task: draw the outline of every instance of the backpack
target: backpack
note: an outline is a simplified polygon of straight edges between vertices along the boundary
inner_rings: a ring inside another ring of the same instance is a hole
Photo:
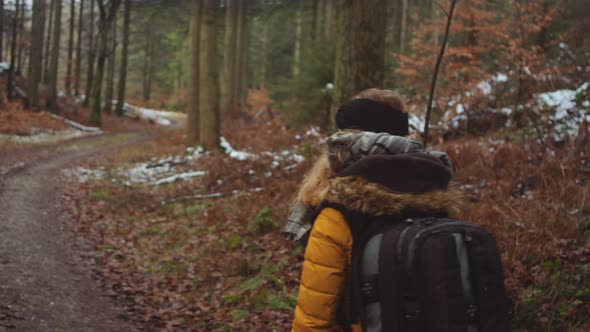
[[[353,234],[351,292],[348,315],[352,323],[361,323],[365,332],[435,332],[463,331],[468,332],[499,332],[510,331],[512,303],[506,293],[500,256],[494,237],[480,226],[467,222],[435,217],[407,219],[402,221],[384,217],[346,216]]]

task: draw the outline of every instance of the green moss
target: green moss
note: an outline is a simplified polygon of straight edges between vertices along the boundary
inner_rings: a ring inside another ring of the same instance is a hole
[[[237,322],[241,322],[245,320],[248,317],[249,313],[248,311],[239,309],[233,310],[232,317],[233,321]]]
[[[228,248],[230,249],[234,249],[242,245],[242,239],[239,235],[232,233],[228,238],[225,243]]]
[[[107,188],[97,187],[96,187],[91,190],[90,197],[89,197],[91,201],[106,201],[111,199],[112,198],[111,194]]]

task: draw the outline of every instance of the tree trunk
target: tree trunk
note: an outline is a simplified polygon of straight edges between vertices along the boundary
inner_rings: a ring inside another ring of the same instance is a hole
[[[45,50],[43,58],[44,63],[43,66],[43,76],[42,80],[45,85],[47,85],[49,80],[49,61],[51,57],[51,41],[53,30],[53,24],[56,2],[59,0],[51,0],[50,5],[49,17],[47,29],[47,34],[45,40]]]
[[[71,95],[72,75],[73,53],[74,42],[74,38],[75,18],[76,20],[75,11],[75,0],[70,0],[70,13],[69,38],[68,45],[67,66],[65,86],[67,95]]]
[[[324,33],[324,41],[332,41],[336,33],[336,22],[337,18],[336,9],[336,0],[325,0],[325,12],[324,29],[323,27]]]
[[[7,95],[9,100],[13,100],[14,83],[15,85],[14,78],[15,74],[16,56],[17,33],[18,29],[18,22],[19,0],[16,0],[15,7],[15,15],[12,22],[12,29],[11,52],[11,59],[10,66],[8,74],[8,78],[6,82],[7,86]]]
[[[144,53],[145,55],[144,59],[143,76],[143,90],[142,92],[144,101],[150,100],[151,96],[151,82],[152,68],[153,68],[152,64],[153,58],[152,60],[153,54],[153,33],[151,25],[148,30]]]
[[[112,18],[111,35],[111,45],[109,49],[107,68],[107,74],[105,94],[104,110],[107,114],[112,112],[113,97],[114,85],[114,79],[116,58],[117,36],[117,23],[116,12],[114,17]]]
[[[313,37],[315,45],[319,45],[323,41],[325,25],[324,26],[325,18],[325,12],[326,0],[316,0],[315,12],[314,17]]]
[[[432,42],[434,47],[436,47],[439,45],[440,35],[440,31],[438,28],[434,28],[432,34]],[[432,9],[433,4],[431,4],[430,15],[431,20],[435,21],[438,17],[438,11],[433,8]],[[437,55],[435,54],[433,56],[436,60]]]
[[[241,77],[242,63],[243,57],[242,59],[243,53],[242,55],[244,41],[243,38],[245,1],[239,1],[238,3],[236,27],[236,49],[234,69],[233,77],[237,80]],[[238,109],[240,108],[239,101],[241,100],[240,91],[240,83],[236,81],[233,85],[233,90],[232,94],[236,102],[235,108]]]
[[[29,67],[28,94],[29,106],[32,110],[37,111],[39,110],[39,89],[38,89],[41,79],[42,69],[43,41],[45,20],[46,8],[46,0],[34,0],[33,7],[33,12],[31,32],[32,34]]]
[[[82,58],[81,54],[82,44],[83,19],[84,4],[84,0],[80,0],[79,16],[78,23],[77,37],[76,56],[74,80],[74,95],[79,96],[80,83],[81,73],[81,62]]]
[[[247,44],[248,30],[247,23],[248,1],[240,1],[238,9],[237,30],[236,62],[234,76],[237,81],[234,85],[234,97],[237,103],[246,104],[242,101],[244,100],[243,83],[243,75],[247,75],[247,60],[248,48]]]
[[[263,23],[263,33],[262,54],[262,58],[261,65],[260,80],[259,85],[261,89],[265,89],[266,85],[267,68],[268,56],[269,34],[269,21],[267,18]]]
[[[241,2],[242,1],[228,0],[226,8],[225,19],[224,52],[224,56],[221,97],[222,102],[221,107],[222,112],[234,111],[237,106],[237,103],[235,93],[235,85],[238,84],[238,79],[235,75],[236,73],[237,53],[238,33],[237,28],[239,7],[237,2]]]
[[[118,100],[116,108],[116,112],[118,115],[122,115],[125,101],[126,86],[127,74],[128,52],[129,40],[130,16],[131,8],[131,0],[125,0],[124,7],[123,37],[121,59],[118,87]]]
[[[248,15],[248,3],[246,0],[244,3],[244,20],[242,30],[242,37],[243,42],[241,46],[240,65],[241,65],[240,76],[238,76],[240,90],[238,94],[239,98],[238,100],[244,108],[247,104],[248,92],[248,86],[249,78],[248,74],[249,64],[249,44],[250,36],[249,32]]]
[[[400,33],[400,53],[404,54],[405,50],[406,39],[407,29],[407,24],[408,4],[408,0],[402,0],[401,20]]]
[[[337,107],[348,100],[355,94],[368,88],[381,87],[383,82],[384,72],[385,46],[386,0],[344,0],[340,22],[341,27],[339,35],[335,71],[335,84],[333,104],[331,112],[331,124],[334,128],[335,112]]]
[[[153,75],[154,47],[154,42],[152,39],[149,44],[149,55],[148,60],[149,58],[147,73],[146,87],[145,100],[150,100],[151,98],[152,84]]]
[[[3,50],[3,46],[4,40],[3,41],[4,28],[3,30],[4,24],[4,19],[3,21],[4,15],[4,0],[0,0],[0,62],[3,62],[3,55],[4,55]]]
[[[62,0],[55,0],[53,31],[51,57],[49,66],[47,107],[51,110],[56,111],[58,110],[58,72],[60,53],[61,22],[62,4]]]
[[[199,96],[200,92],[199,85],[200,75],[199,64],[200,46],[201,4],[201,0],[192,0],[192,11],[190,21],[190,50],[189,54],[190,58],[189,67],[189,105],[187,123],[187,145],[191,146],[195,146],[199,144],[200,132]]]
[[[95,19],[95,0],[91,0],[89,9],[90,13],[89,26],[89,33],[87,37],[88,41],[88,52],[87,59],[88,57],[87,65],[86,86],[85,91],[84,106],[88,106],[91,97],[92,87],[94,79],[94,69],[96,53],[95,46],[94,35]]]
[[[392,39],[393,52],[398,54],[400,50],[401,40],[401,32],[402,10],[403,6],[401,2],[405,0],[393,0],[392,6],[393,8],[392,13],[393,11],[392,23],[391,21],[392,27],[392,35],[391,39]]]
[[[99,12],[99,43],[96,73],[92,87],[92,100],[91,121],[97,125],[101,125],[101,102],[102,86],[105,68],[105,64],[108,54],[108,39],[113,19],[117,10],[120,5],[122,0],[112,0],[106,4],[104,0],[98,0]]]
[[[24,35],[25,30],[24,27],[26,17],[26,13],[25,8],[26,8],[26,4],[24,0],[22,0],[20,6],[19,26],[18,29],[18,48],[17,63],[16,67],[18,72],[22,72],[23,65],[22,60],[23,62],[23,56],[22,56],[24,49],[25,42]]]
[[[294,47],[293,60],[292,75],[294,79],[298,79],[300,75],[301,65],[301,54],[302,32],[302,18],[303,12],[302,14],[303,9],[301,0],[298,0],[298,7],[295,20],[295,42]]]
[[[200,83],[199,81],[200,93],[199,97],[200,105],[200,142],[205,149],[210,150],[219,147],[220,131],[219,104],[219,80],[217,66],[217,0],[202,0],[202,15],[200,49]]]

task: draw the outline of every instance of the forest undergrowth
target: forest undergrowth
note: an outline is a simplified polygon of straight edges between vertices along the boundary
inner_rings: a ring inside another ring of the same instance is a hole
[[[102,177],[80,182],[72,176],[68,178],[64,199],[67,212],[74,216],[73,228],[89,241],[80,243],[110,295],[124,302],[130,310],[130,318],[164,330],[223,331],[282,331],[290,329],[304,247],[280,238],[280,231],[286,219],[290,202],[305,172],[311,165],[320,148],[315,130],[296,132],[289,130],[276,118],[261,120],[249,115],[224,126],[224,136],[236,150],[244,150],[259,157],[241,160],[216,152],[206,154],[194,159],[176,159],[175,168],[204,171],[204,176],[160,185],[127,183],[121,179],[121,170],[144,161],[158,168],[160,157],[186,154],[183,133],[168,129],[155,141],[127,148],[98,160],[84,163],[85,168],[102,170]],[[590,327],[590,197],[588,190],[589,172],[587,164],[588,131],[583,126],[579,135],[559,144],[540,144],[535,140],[508,139],[497,135],[454,138],[433,148],[446,150],[454,162],[455,179],[465,190],[469,198],[462,214],[455,217],[479,223],[494,234],[502,251],[507,286],[514,301],[514,328],[518,331],[587,331]],[[304,162],[294,164],[275,157],[286,152],[306,157]]]

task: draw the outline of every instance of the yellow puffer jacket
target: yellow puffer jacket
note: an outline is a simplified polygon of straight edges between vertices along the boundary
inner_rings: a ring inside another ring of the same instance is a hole
[[[340,212],[332,208],[324,208],[317,218],[312,229],[306,250],[299,290],[298,302],[295,311],[295,316],[292,331],[341,331],[336,318],[346,290],[347,282],[350,272],[348,268],[351,264],[352,236],[346,221]],[[362,331],[357,325],[353,331]]]
[[[293,332],[316,331],[344,331],[338,320],[339,310],[348,305],[348,279],[351,274],[350,268],[351,264],[353,239],[350,229],[342,213],[335,208],[324,208],[316,219],[310,235],[305,253],[298,298],[292,328]],[[360,177],[341,177],[330,180],[329,188],[323,201],[346,207],[351,210],[373,215],[395,215],[407,209],[429,213],[452,212],[460,203],[462,195],[458,190],[450,187],[443,190],[435,190],[420,194],[402,193],[391,191],[376,183],[371,183]],[[345,329],[355,331],[362,331],[361,325],[352,325]]]

